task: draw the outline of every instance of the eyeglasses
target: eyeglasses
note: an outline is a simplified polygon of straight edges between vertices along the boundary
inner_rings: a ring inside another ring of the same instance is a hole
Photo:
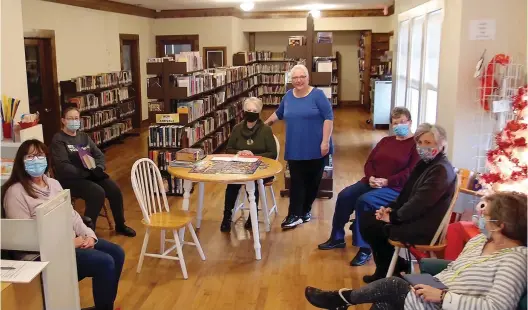
[[[25,160],[29,160],[32,161],[36,159],[37,159],[41,160],[46,159],[46,155],[42,153],[38,154],[34,154],[24,156]]]
[[[301,80],[306,79],[307,76],[299,76],[295,77],[292,77],[292,80]]]

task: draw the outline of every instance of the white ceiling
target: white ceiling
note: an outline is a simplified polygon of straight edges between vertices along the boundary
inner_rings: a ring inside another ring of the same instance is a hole
[[[383,8],[383,6],[393,4],[395,0],[333,0],[327,1],[321,0],[318,2],[302,0],[253,0],[255,7],[253,11],[272,11],[295,10],[310,10],[315,8],[321,10],[339,10],[364,9]],[[112,0],[115,1],[157,10],[197,9],[212,8],[238,8],[241,3],[250,0]]]

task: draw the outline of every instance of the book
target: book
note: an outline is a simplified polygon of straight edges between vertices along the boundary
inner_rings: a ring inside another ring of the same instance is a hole
[[[206,156],[205,155],[203,150],[198,148],[184,148],[176,153],[176,159],[177,161],[181,161],[194,162],[202,159]]]
[[[89,151],[87,151],[84,147],[80,146],[77,146],[78,154],[79,157],[83,165],[86,169],[91,169],[89,170],[96,168],[95,160],[94,159],[91,155]]]
[[[1,175],[6,176],[12,175],[11,174],[11,172],[13,167],[14,161],[13,159],[2,158],[0,159],[1,169]]]

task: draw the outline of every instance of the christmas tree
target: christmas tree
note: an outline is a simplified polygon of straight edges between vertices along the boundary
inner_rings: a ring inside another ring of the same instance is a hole
[[[515,191],[528,193],[528,93],[528,85],[518,89],[517,94],[513,97],[512,108],[514,115],[513,119],[508,122],[502,131],[495,136],[496,148],[491,150],[487,154],[487,161],[489,172],[483,175],[481,179],[483,183],[494,191]]]

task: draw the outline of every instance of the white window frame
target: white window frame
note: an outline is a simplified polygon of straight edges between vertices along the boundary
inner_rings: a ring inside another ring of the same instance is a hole
[[[423,103],[427,104],[426,98],[428,89],[434,91],[438,94],[438,88],[430,84],[426,83],[424,77],[427,58],[426,48],[428,39],[427,34],[427,29],[429,18],[429,14],[436,11],[440,11],[443,29],[443,21],[445,12],[443,0],[432,0],[398,15],[398,40],[395,59],[396,63],[395,68],[396,68],[394,78],[395,81],[393,106],[406,106],[410,111],[409,87],[418,86],[419,95],[417,119],[413,119],[413,128],[420,123],[425,122],[427,108]],[[415,81],[411,81],[412,45],[412,28],[413,20],[422,16],[424,20],[422,27],[421,58],[420,63],[420,78],[417,85]],[[405,79],[403,102],[398,101],[399,94],[398,92],[401,74],[399,71],[399,57],[401,46],[400,38],[402,33],[399,33],[401,24],[406,21],[408,22],[408,32],[407,53]],[[439,108],[437,103],[435,115]]]

